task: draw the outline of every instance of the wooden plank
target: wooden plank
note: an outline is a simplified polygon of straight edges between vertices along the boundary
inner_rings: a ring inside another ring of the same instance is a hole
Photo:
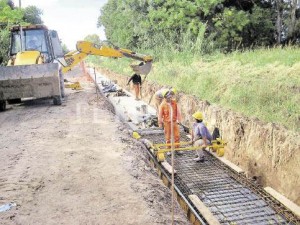
[[[163,166],[171,175],[172,173],[172,166],[166,161],[165,161],[160,164]],[[176,170],[174,168],[174,174],[176,174]]]
[[[266,187],[263,189],[279,201],[294,213],[298,216],[300,217],[300,207],[290,200],[272,188],[270,187]]]
[[[226,159],[222,157],[218,157],[216,153],[215,152],[211,152],[212,156],[213,155],[225,164],[231,168],[238,173],[244,173],[244,170],[239,167],[233,163]]]
[[[198,197],[199,196],[194,195],[190,195],[188,196],[198,210],[208,223],[210,225],[220,225],[220,223],[207,207],[204,204]]]

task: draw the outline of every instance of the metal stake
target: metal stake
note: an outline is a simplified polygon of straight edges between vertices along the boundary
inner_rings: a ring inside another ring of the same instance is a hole
[[[21,40],[20,42],[21,46],[20,44],[21,49],[21,53],[23,50],[23,32],[21,22],[20,25],[20,38]],[[21,10],[21,0],[19,0],[19,7]]]
[[[95,84],[96,94],[98,94],[97,87],[97,78],[95,68],[94,66],[94,78]]]
[[[172,225],[174,225],[174,190],[175,192],[174,187],[174,135],[173,118],[173,109],[171,103],[169,103],[170,110],[171,126],[171,157],[172,173],[172,185],[171,189],[172,193]]]

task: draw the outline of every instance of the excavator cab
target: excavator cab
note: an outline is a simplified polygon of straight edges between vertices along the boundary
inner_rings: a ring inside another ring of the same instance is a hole
[[[52,30],[48,30],[46,26],[42,25],[30,25],[32,26],[27,26],[20,29],[20,26],[16,26],[12,27],[11,32],[11,41],[10,54],[11,60],[8,64],[8,66],[17,65],[40,64],[53,62],[57,57],[63,57],[63,51],[56,31]],[[31,52],[32,51],[36,51],[40,53],[40,57],[44,59],[40,61],[34,61],[37,59],[26,53]],[[18,60],[17,54],[21,54],[19,53],[27,55]],[[15,58],[18,61],[14,61]]]

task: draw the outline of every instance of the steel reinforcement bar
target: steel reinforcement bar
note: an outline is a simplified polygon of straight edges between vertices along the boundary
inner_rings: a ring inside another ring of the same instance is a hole
[[[250,180],[242,173],[238,173],[215,157],[209,152],[205,152],[206,158],[204,163],[196,162],[192,159],[196,156],[194,151],[186,151],[181,155],[175,155],[175,187],[177,200],[185,212],[192,224],[214,224],[206,220],[206,219],[190,199],[191,195],[196,196],[201,200],[210,211],[215,218],[223,225],[245,225],[249,224],[262,225],[279,224],[300,225],[300,218],[288,209],[280,202],[269,194],[260,186],[254,183]],[[171,176],[161,164],[157,160],[153,153],[148,149],[149,158],[153,165],[157,170],[159,175],[166,186],[171,187]],[[151,133],[151,127],[142,131],[142,138],[150,141],[154,144],[163,143],[165,138],[162,134],[155,132]],[[187,141],[188,137],[182,132],[181,137],[182,141]],[[171,159],[168,155],[165,160],[171,165]]]

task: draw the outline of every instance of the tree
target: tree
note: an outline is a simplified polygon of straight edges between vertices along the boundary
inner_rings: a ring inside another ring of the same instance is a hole
[[[29,6],[24,9],[24,21],[30,24],[43,24],[43,22],[41,18],[42,13],[43,14],[42,10],[38,8],[35,6]]]
[[[133,17],[132,19],[131,11],[127,3],[122,0],[109,0],[105,6],[101,10],[101,15],[98,19],[98,27],[103,26],[105,27],[105,31],[108,41],[109,41],[117,45],[129,47],[132,42],[132,38],[133,28],[132,23]]]
[[[98,45],[102,44],[101,43],[101,41],[99,35],[95,34],[91,34],[93,35],[89,35],[84,38],[85,41],[88,41]]]
[[[63,54],[64,53],[65,54],[69,52],[70,52],[70,51],[66,45],[67,44],[62,43]]]
[[[287,8],[286,6],[287,9],[285,14],[287,14],[286,18],[284,22],[287,25],[285,26],[286,32],[286,42],[296,43],[298,39],[298,42],[300,42],[300,0],[290,0],[286,2]]]
[[[108,0],[107,4],[101,9],[101,14],[98,20],[98,26],[104,26],[108,40],[114,43],[131,48],[141,47],[142,48],[171,48],[179,51],[196,49],[195,47],[196,43],[207,43],[214,42],[213,46],[225,51],[229,51],[257,46],[269,46],[289,40],[295,43],[300,40],[300,7],[299,0],[243,0],[241,1],[231,0],[127,0]]]
[[[276,40],[277,44],[281,44],[282,43],[283,31],[283,19],[284,5],[284,1],[282,0],[275,0],[276,14],[277,18],[276,19]]]
[[[22,21],[23,15],[23,11],[19,9],[14,9],[13,4],[9,1],[4,0],[0,0],[0,44],[1,42],[0,49],[0,64],[5,64],[8,60],[9,40],[9,29],[12,25],[21,23]]]

